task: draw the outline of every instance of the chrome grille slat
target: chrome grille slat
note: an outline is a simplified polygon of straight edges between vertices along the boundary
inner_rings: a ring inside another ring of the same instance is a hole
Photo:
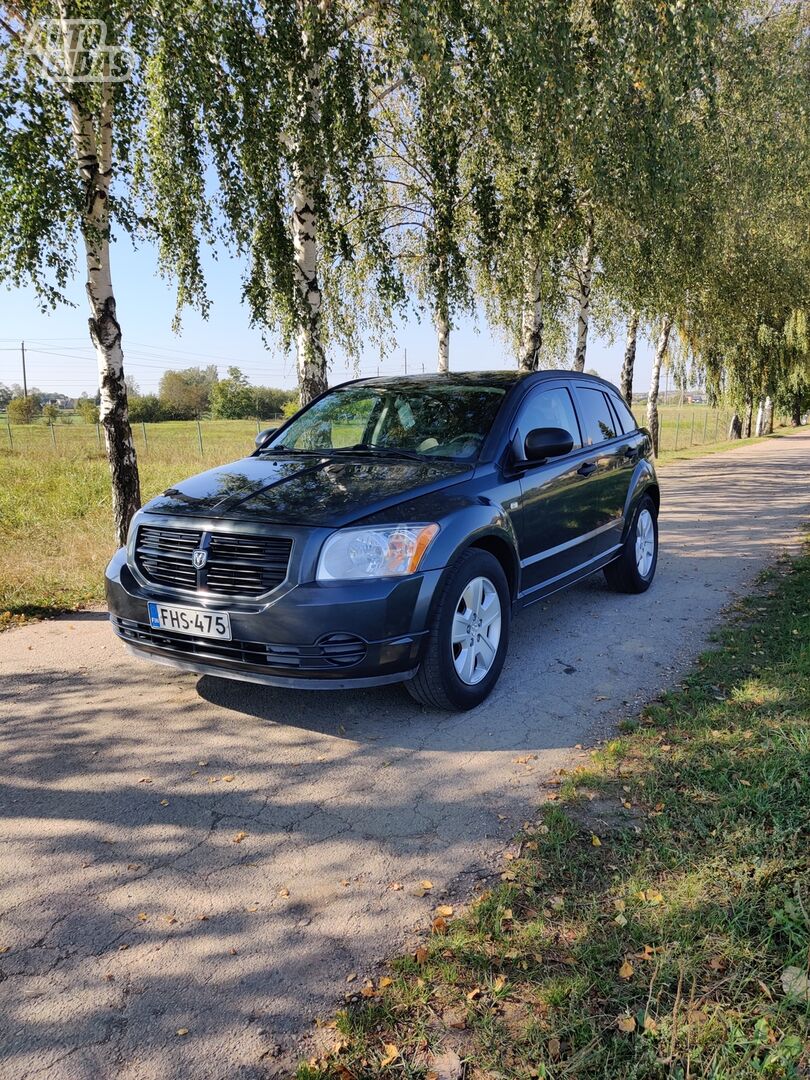
[[[200,530],[177,529],[143,524],[139,527],[135,547],[135,563],[146,579],[161,585],[174,586],[183,590],[237,597],[257,597],[278,587],[286,579],[293,542],[289,537],[266,537],[253,535],[225,534]],[[192,552],[201,547],[207,550],[206,566],[199,571],[192,566]]]

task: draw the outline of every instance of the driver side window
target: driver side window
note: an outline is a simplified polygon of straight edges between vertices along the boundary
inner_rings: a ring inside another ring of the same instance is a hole
[[[518,429],[522,441],[531,430],[550,427],[561,428],[569,432],[573,439],[573,449],[581,448],[582,444],[575,412],[570,394],[566,388],[560,387],[555,389],[541,390],[533,393],[523,406],[518,419]]]

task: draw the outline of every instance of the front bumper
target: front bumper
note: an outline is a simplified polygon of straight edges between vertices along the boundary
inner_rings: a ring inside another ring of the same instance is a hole
[[[145,588],[131,573],[123,548],[114,556],[106,571],[106,593],[113,630],[136,656],[185,670],[239,680],[293,688],[336,689],[379,685],[411,679],[418,667],[426,638],[430,605],[442,571],[434,570],[403,579],[342,583],[304,583],[252,604],[230,604],[223,598],[171,596]],[[150,628],[147,606],[149,600],[229,613],[233,640],[222,642]]]

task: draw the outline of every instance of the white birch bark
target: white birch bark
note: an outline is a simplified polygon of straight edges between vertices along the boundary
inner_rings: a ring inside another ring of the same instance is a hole
[[[577,327],[577,340],[573,366],[573,370],[581,372],[585,367],[587,342],[590,319],[591,289],[594,250],[592,217],[590,218],[577,275],[579,284]]]
[[[765,398],[760,396],[759,400],[756,419],[754,432],[756,437],[760,437],[764,434],[765,418]]]
[[[293,197],[292,236],[294,256],[294,273],[298,316],[296,334],[296,357],[299,392],[302,405],[306,404],[328,388],[326,359],[322,337],[322,307],[323,299],[318,276],[317,210],[316,200],[317,180],[311,165],[299,162],[296,173]],[[309,65],[308,75],[301,92],[301,115],[303,138],[318,125],[320,117],[320,68],[314,60]],[[310,45],[308,32],[304,31],[302,37],[304,50],[308,53]],[[301,7],[312,0],[300,0]]]
[[[766,396],[764,405],[763,428],[763,434],[768,435],[773,433],[774,403],[771,396]]]
[[[661,368],[666,354],[672,323],[671,317],[665,316],[656,345],[647,405],[647,426],[650,432],[654,452],[657,457],[659,450],[659,428],[658,399]]]
[[[637,345],[637,335],[639,323],[639,315],[638,311],[633,311],[628,322],[626,343],[621,374],[620,389],[623,396],[629,407],[632,407],[632,388]]]
[[[127,395],[124,372],[121,328],[117,318],[111,272],[109,230],[109,191],[112,174],[113,83],[103,82],[98,135],[92,117],[71,98],[71,126],[73,146],[80,175],[84,184],[84,201],[81,222],[87,276],[86,291],[90,308],[89,332],[97,357],[100,397],[99,420],[103,429],[112,482],[112,504],[115,535],[120,544],[125,544],[130,521],[141,503],[136,453],[129,421]],[[74,46],[73,35],[77,32],[72,27],[64,4],[59,5],[63,47],[67,56]]]
[[[450,337],[450,327],[449,316],[445,305],[440,305],[436,315],[437,349],[437,371],[442,372],[449,372]]]
[[[522,315],[522,325],[521,346],[519,358],[519,371],[535,371],[539,369],[540,357],[543,339],[544,324],[542,286],[542,267],[539,261],[535,265],[533,273],[527,289],[525,304]]]

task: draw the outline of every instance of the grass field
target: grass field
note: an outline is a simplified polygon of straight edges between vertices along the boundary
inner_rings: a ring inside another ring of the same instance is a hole
[[[14,622],[103,600],[103,569],[114,548],[110,524],[110,497],[108,469],[95,426],[76,421],[51,428],[41,422],[9,429],[4,418],[0,418],[0,628]],[[202,421],[199,428],[194,421],[134,425],[144,501],[186,476],[251,452],[257,427],[255,421]],[[662,462],[671,456],[678,435],[678,457],[701,453],[713,443],[715,431],[723,439],[727,430],[728,412],[689,405],[680,410],[673,406],[662,409]],[[741,444],[716,443],[716,448]]]
[[[559,775],[537,817],[524,825],[516,857],[503,863],[499,881],[458,918],[450,908],[437,908],[432,935],[415,953],[398,958],[377,982],[360,980],[347,1009],[323,1029],[323,1052],[298,1070],[298,1080],[455,1077],[466,1059],[468,1080],[563,1080],[650,1080],[806,1078],[810,1064],[810,861],[806,832],[810,811],[810,556],[772,570],[769,581],[735,612],[714,651],[707,653],[682,688],[651,705],[616,738],[593,753],[588,766]]]

